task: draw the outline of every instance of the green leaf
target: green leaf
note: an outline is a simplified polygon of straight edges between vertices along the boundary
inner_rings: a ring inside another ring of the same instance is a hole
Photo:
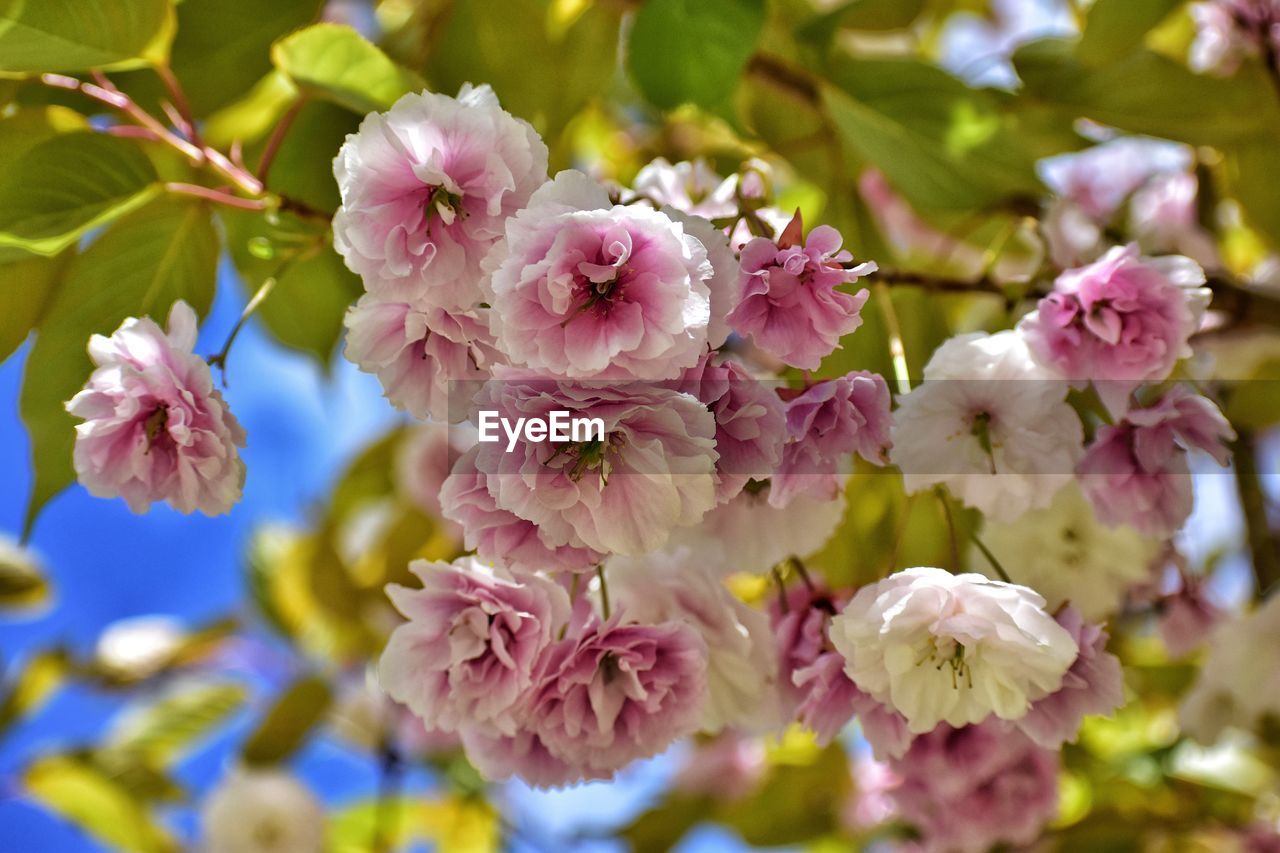
[[[1280,136],[1280,110],[1266,73],[1258,63],[1245,63],[1230,80],[1195,74],[1183,64],[1143,49],[1096,69],[1083,65],[1073,54],[1071,41],[1043,40],[1024,46],[1014,53],[1013,64],[1024,83],[1023,96],[1056,107],[1072,118],[1084,117],[1114,127],[1198,145],[1220,145]]]
[[[248,144],[264,138],[269,134],[286,111],[296,102],[299,95],[297,88],[287,76],[277,70],[272,70],[240,98],[214,113],[204,124],[203,134],[207,142],[215,146],[229,146],[238,141]]]
[[[759,39],[766,15],[765,0],[647,0],[638,11],[631,30],[627,56],[628,71],[646,99],[661,109],[669,109],[690,102],[711,110],[722,105],[734,91],[739,78]]]
[[[1043,191],[1035,171],[1035,158],[1019,144],[1016,121],[997,98],[981,90],[975,90],[933,65],[914,59],[842,60],[835,63],[830,74],[832,85],[821,86],[822,101],[840,133],[845,149],[856,159],[876,166],[918,210],[981,210],[1002,204],[1013,198]]]
[[[194,743],[209,734],[243,706],[247,696],[247,690],[243,685],[234,683],[177,684],[177,689],[141,709],[126,715],[103,746],[103,750],[156,768],[168,766],[181,759]]]
[[[46,603],[49,596],[49,586],[39,567],[24,549],[0,545],[0,611],[11,617],[15,609],[26,609]]]
[[[93,69],[117,69],[155,64],[167,58],[175,27],[174,10],[171,0],[0,0],[0,73],[78,72]]]
[[[287,36],[273,46],[271,56],[276,67],[287,75],[305,92],[330,100],[361,114],[388,109],[404,94],[422,89],[425,83],[418,76],[399,66],[351,27],[332,24],[317,24]]]
[[[553,149],[565,125],[594,97],[606,91],[616,77],[620,7],[613,3],[570,4],[555,0],[505,0],[498,15],[492,0],[452,0],[447,15],[423,15],[424,30],[420,43],[427,46],[421,60],[434,89],[452,95],[466,82],[491,84],[506,110],[531,122]],[[557,16],[557,9],[577,5],[579,13],[568,17]]]
[[[1280,166],[1280,153],[1273,139],[1262,139],[1237,146],[1228,153],[1229,192],[1239,202],[1245,213],[1248,223],[1264,236],[1273,248],[1280,247],[1280,199],[1274,191],[1273,177]]]
[[[57,648],[38,652],[30,658],[6,686],[0,705],[0,731],[4,731],[15,722],[38,711],[62,687],[72,669],[72,660],[65,649]]]
[[[93,367],[85,351],[91,334],[111,334],[126,317],[150,315],[162,325],[174,300],[185,299],[201,316],[209,309],[215,288],[219,241],[205,204],[166,196],[114,223],[102,236],[69,263],[62,282],[46,312],[28,358],[20,399],[20,411],[31,438],[35,481],[25,523],[29,529],[42,505],[74,480],[71,459],[75,422],[63,406],[85,383]]]
[[[803,24],[796,32],[800,37],[824,43],[829,42],[840,28],[873,31],[887,31],[907,28],[918,18],[925,6],[925,0],[850,0],[816,16]]]
[[[1185,0],[1096,0],[1089,10],[1083,35],[1077,50],[1078,57],[1087,64],[1098,65],[1119,59],[1140,46],[1146,34],[1177,8],[1183,4]]]
[[[256,766],[277,764],[289,758],[305,741],[313,729],[325,716],[332,699],[331,688],[322,677],[308,676],[300,679],[290,686],[269,711],[243,747],[242,756],[247,765]]]
[[[55,755],[38,759],[24,771],[22,781],[29,795],[55,813],[60,815],[102,842],[114,848],[142,853],[168,853],[179,849],[175,840],[152,819],[144,805],[121,784],[91,764],[73,757]]]
[[[18,348],[38,324],[54,293],[68,259],[68,254],[51,258],[32,256],[0,265],[0,361],[4,360]]]
[[[138,145],[130,141],[87,132],[54,136],[35,145],[20,156],[8,172],[0,178],[0,245],[18,246],[46,256],[59,253],[89,231],[144,203],[158,191],[156,170]]]
[[[275,278],[275,284],[256,314],[276,339],[287,346],[312,356],[323,366],[327,366],[343,331],[343,318],[347,309],[362,293],[360,279],[349,271],[334,250],[327,224],[301,219],[285,213],[271,219],[260,213],[232,211],[223,213],[231,256],[243,278],[246,289],[251,293],[269,278]]]
[[[185,0],[178,7],[179,30],[174,45],[173,70],[180,80],[195,113],[204,116],[234,101],[271,70],[271,45],[282,36],[314,19],[324,4],[323,0],[210,0]]]

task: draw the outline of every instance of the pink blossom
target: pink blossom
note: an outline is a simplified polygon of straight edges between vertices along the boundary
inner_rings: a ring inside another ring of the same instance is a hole
[[[796,718],[814,733],[820,746],[830,743],[853,718],[855,711],[865,696],[844,673],[844,660],[837,652],[825,651],[810,664],[793,672],[793,681],[803,697],[797,706]]]
[[[617,616],[608,622],[591,624],[553,647],[544,660],[535,689],[523,712],[527,727],[538,735],[550,752],[588,778],[614,771],[635,760],[655,755],[698,727],[706,697],[706,646],[692,627],[672,622],[655,625],[622,624]]]
[[[1208,298],[1203,271],[1192,260],[1180,257],[1140,258],[1136,244],[1112,249],[1094,264],[1065,272],[1056,280],[1054,292],[1040,301],[1038,308],[1020,322],[1019,328],[1036,358],[1071,381],[1095,380],[1100,395],[1114,413],[1123,413],[1129,393],[1142,382],[1165,380],[1178,360],[1192,355],[1188,340],[1197,329]]]
[[[717,501],[723,503],[738,495],[750,480],[767,480],[780,463],[782,446],[785,436],[785,412],[783,403],[770,384],[754,378],[735,360],[727,358],[717,363],[715,357],[708,354],[671,386],[702,401],[714,416],[716,425],[715,444],[719,457],[716,464]]]
[[[375,293],[366,293],[347,314],[345,322],[348,332],[344,355],[363,371],[377,376],[389,402],[419,419],[459,420],[466,414],[462,406],[450,412],[449,397],[450,383],[463,380],[478,381],[487,378],[489,368],[503,358],[493,346],[484,317],[484,309],[461,313],[424,305],[391,301]]]
[[[1084,717],[1090,715],[1109,715],[1124,703],[1123,673],[1119,659],[1106,651],[1107,633],[1101,625],[1085,623],[1080,614],[1071,607],[1066,607],[1055,616],[1057,622],[1071,634],[1079,649],[1076,659],[1063,678],[1062,685],[1057,691],[1033,703],[1026,716],[1017,721],[1017,726],[1036,743],[1047,749],[1059,749],[1066,742],[1074,742]]]
[[[489,86],[463,86],[457,98],[427,92],[404,95],[388,112],[369,114],[356,134],[349,136],[333,165],[343,202],[334,219],[334,245],[352,270],[363,277],[367,289],[399,302],[417,302],[452,310],[470,310],[480,301],[481,259],[501,237],[505,220],[526,204],[535,189],[546,181],[547,148],[530,125],[504,111]]]
[[[764,741],[757,737],[745,736],[728,729],[707,742],[695,743],[693,750],[671,783],[674,789],[683,793],[708,796],[727,802],[739,800],[755,789],[769,767]]]
[[[537,379],[526,371],[502,368],[475,398],[478,409],[495,411],[513,423],[521,417],[548,422],[552,411],[568,412],[571,418],[601,418],[606,439],[566,443],[518,441],[511,453],[499,442],[480,443],[476,463],[497,506],[537,525],[544,541],[553,547],[563,544],[637,556],[662,547],[677,526],[696,524],[715,503],[715,422],[710,412],[692,396],[667,389],[635,383],[586,385]]]
[[[841,459],[855,452],[874,465],[887,464],[891,438],[890,392],[883,377],[866,371],[856,371],[835,379],[815,384],[787,403],[786,413],[789,442],[784,446],[782,461],[772,480],[770,500],[776,506],[785,506],[796,494],[805,493],[824,500],[834,499],[842,487],[838,473]]]
[[[1212,0],[1191,4],[1190,11],[1196,25],[1196,37],[1191,47],[1189,61],[1192,68],[1224,76],[1232,74],[1238,69],[1242,59],[1262,54],[1274,65],[1276,61],[1275,56],[1280,45],[1280,3],[1275,0]]]
[[[926,850],[982,853],[997,844],[1026,845],[1034,841],[1057,812],[1060,754],[1036,746],[1029,738],[997,721],[955,729],[945,724],[916,739],[902,758],[889,764],[901,783],[889,792],[900,817],[920,830]]]
[[[817,369],[823,359],[839,346],[839,339],[857,329],[861,323],[859,311],[870,294],[865,288],[852,295],[836,289],[876,270],[873,261],[851,266],[852,254],[841,249],[843,239],[838,231],[826,225],[815,228],[801,246],[785,238],[779,242],[759,236],[742,247],[742,296],[729,316],[729,324],[742,335],[751,337],[757,346],[792,366],[807,369]]]
[[[1182,587],[1175,593],[1159,601],[1157,629],[1171,658],[1177,659],[1185,657],[1201,647],[1224,618],[1223,611],[1211,601],[1206,592],[1204,583],[1200,579],[1184,577]]]
[[[82,391],[66,404],[67,411],[85,422],[77,425],[73,461],[79,482],[95,497],[123,497],[134,513],[144,512],[153,501],[163,500],[182,513],[224,514],[241,498],[246,469],[236,449],[245,445],[246,435],[213,384],[208,364],[192,352],[197,334],[197,317],[189,305],[177,300],[170,310],[167,335],[149,317],[126,319],[110,338],[93,334],[87,348],[96,367]]]
[[[491,570],[469,557],[451,563],[414,560],[409,568],[424,584],[420,590],[392,584],[386,590],[398,610],[409,620],[392,632],[379,664],[379,679],[388,696],[408,706],[429,727],[451,732],[480,723],[506,735],[515,734],[520,719],[519,704],[535,682],[536,668],[569,618],[569,598],[560,586],[538,575]]]
[[[900,756],[913,739],[902,716],[885,707],[858,688],[846,675],[844,658],[833,650],[827,639],[827,625],[839,608],[829,596],[800,587],[788,594],[788,609],[772,608],[771,612],[778,648],[784,701],[792,708],[796,719],[814,732],[820,744],[830,743],[857,714],[864,735],[878,757]]]
[[[467,727],[462,730],[463,745],[468,760],[484,778],[490,781],[505,781],[515,777],[536,788],[562,788],[581,781],[604,780],[612,777],[614,769],[602,769],[579,763],[570,763],[556,756],[537,733],[524,728],[511,735],[505,735],[485,727]]]
[[[830,616],[836,612],[836,605],[830,597],[801,585],[792,587],[786,594],[785,609],[771,599],[768,610],[777,648],[780,674],[779,683],[787,706],[795,706],[804,696],[804,692],[793,684],[793,673],[810,665],[827,649],[826,628]]]
[[[516,363],[554,377],[657,380],[675,378],[681,370],[693,366],[709,345],[710,281],[715,273],[705,245],[666,214],[641,206],[611,206],[604,189],[579,172],[565,171],[533,195],[528,207],[506,222],[506,238],[484,262],[491,275],[484,283],[492,330],[501,348]]]
[[[538,525],[499,507],[489,489],[488,479],[476,469],[477,446],[461,456],[442,485],[440,495],[444,516],[461,526],[465,547],[475,550],[478,558],[486,563],[516,569],[575,572],[592,570],[605,558],[604,554],[586,547],[548,541],[548,537]]]
[[[1144,250],[1151,252],[1176,252],[1187,256],[1204,266],[1213,267],[1220,265],[1220,261],[1213,237],[1199,224],[1198,201],[1198,180],[1192,172],[1176,171],[1158,174],[1134,194],[1130,203],[1130,229]]]
[[[1102,427],[1076,470],[1082,487],[1102,522],[1112,526],[1126,522],[1145,535],[1168,536],[1180,528],[1192,511],[1194,498],[1186,451],[1197,448],[1209,452],[1220,464],[1226,465],[1230,456],[1226,443],[1235,438],[1234,430],[1211,401],[1177,386],[1152,407],[1130,410],[1125,421]]]

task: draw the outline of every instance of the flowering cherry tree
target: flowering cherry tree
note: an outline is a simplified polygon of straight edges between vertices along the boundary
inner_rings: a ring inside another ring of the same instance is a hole
[[[40,537],[76,535],[51,529],[43,508],[73,482],[134,512],[228,515],[255,487],[235,386],[255,369],[235,343],[250,324],[321,364],[377,382],[395,426],[350,460],[303,524],[249,522],[247,602],[227,619],[191,631],[157,616],[112,624],[92,653],[35,646],[5,672],[0,735],[38,721],[63,690],[87,686],[114,702],[109,733],[86,744],[32,750],[14,770],[14,789],[112,849],[233,851],[571,849],[581,837],[557,834],[512,805],[511,793],[610,783],[659,766],[663,789],[604,832],[639,850],[669,850],[699,823],[715,823],[746,845],[981,851],[1033,845],[1271,850],[1280,845],[1280,603],[1280,409],[1280,207],[1267,179],[1280,169],[1280,6],[1270,0],[1048,2],[1029,19],[1025,3],[774,0],[283,1],[268,10],[247,0],[46,0],[0,6],[0,355],[26,364],[18,401],[33,457],[25,522],[0,548],[0,606],[19,608],[43,597]],[[298,764],[308,744],[332,740],[358,751],[375,788],[338,799]],[[239,319],[209,352],[198,344],[216,292],[238,284]],[[207,789],[180,785],[182,760],[206,754],[221,768]],[[954,59],[975,30],[992,46],[975,64]],[[561,434],[553,427],[579,419],[600,432]]]

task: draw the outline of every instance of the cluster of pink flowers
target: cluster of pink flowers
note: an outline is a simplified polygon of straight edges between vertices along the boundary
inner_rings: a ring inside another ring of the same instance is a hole
[[[1000,525],[1075,503],[1090,520],[1168,540],[1191,514],[1190,452],[1203,450],[1225,465],[1234,431],[1209,398],[1170,384],[1209,303],[1203,269],[1187,256],[1145,257],[1139,244],[1086,253],[1012,330],[954,336],[931,354],[920,385],[893,398],[884,377],[858,369],[824,381],[809,378],[858,326],[869,291],[855,286],[876,264],[855,261],[837,230],[775,215],[760,164],[724,180],[700,164],[651,163],[630,188],[610,188],[576,170],[547,177],[547,148],[529,125],[504,111],[489,87],[464,87],[459,96],[409,94],[349,137],[334,165],[343,203],[334,221],[335,245],[367,291],[347,314],[346,358],[378,377],[389,401],[425,424],[397,459],[402,498],[425,513],[444,518],[470,554],[448,562],[413,562],[421,587],[390,586],[388,595],[405,620],[393,631],[379,662],[379,685],[431,730],[458,739],[483,776],[553,787],[604,778],[690,734],[770,734],[799,721],[825,745],[855,721],[894,780],[884,799],[939,849],[1027,843],[1054,812],[1059,748],[1076,738],[1086,716],[1112,713],[1124,700],[1121,668],[1096,611],[1010,581],[969,574],[918,566],[838,594],[815,585],[802,564],[840,525],[853,467],[898,465],[908,493],[943,488]],[[81,419],[74,463],[94,494],[123,495],[135,511],[161,499],[184,511],[226,512],[241,492],[243,433],[212,386],[207,364],[194,355],[195,315],[179,302],[166,333],[144,318],[89,344],[98,369],[67,408]],[[1142,175],[1117,188],[1076,180],[1073,205],[1095,225],[1114,215],[1125,197],[1154,224],[1143,237],[1160,251],[1182,250],[1192,226],[1183,214],[1195,187]],[[602,425],[599,435],[537,440],[530,429],[492,441],[445,427],[483,414],[511,423],[551,425],[559,414]],[[727,575],[773,571],[800,575],[767,614],[731,593]],[[1204,634],[1214,618],[1192,583],[1166,601],[1169,630]],[[1072,390],[1096,396],[1100,407],[1068,398]]]
[[[348,314],[347,358],[380,379],[389,400],[416,418],[455,422],[493,412],[505,423],[550,423],[556,412],[603,424],[603,435],[571,440],[454,441],[446,470],[424,456],[408,479],[414,504],[445,516],[474,555],[452,564],[415,564],[422,590],[393,589],[392,598],[408,622],[395,631],[381,661],[382,686],[434,729],[456,732],[482,773],[550,786],[603,777],[695,730],[775,731],[789,715],[763,696],[779,695],[775,646],[765,616],[732,596],[721,579],[735,570],[764,570],[804,547],[820,547],[837,523],[851,457],[887,463],[891,398],[883,378],[861,371],[792,392],[782,380],[762,381],[782,363],[815,369],[857,325],[867,291],[845,290],[875,265],[854,262],[835,229],[820,226],[805,236],[798,213],[788,224],[767,203],[768,170],[756,163],[723,180],[702,164],[651,163],[630,189],[612,189],[572,169],[547,179],[545,148],[526,124],[504,112],[488,87],[465,88],[457,98],[410,94],[348,139],[335,165],[344,205],[335,220],[335,244],[368,291]],[[737,557],[718,547],[725,527],[767,531],[790,515],[806,518],[794,543]]]

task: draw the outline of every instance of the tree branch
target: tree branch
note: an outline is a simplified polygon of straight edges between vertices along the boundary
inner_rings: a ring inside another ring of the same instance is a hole
[[[1247,539],[1256,580],[1255,598],[1260,600],[1280,583],[1280,534],[1272,530],[1266,504],[1266,496],[1261,485],[1257,463],[1255,434],[1240,428],[1233,450],[1236,485],[1246,525]]]

